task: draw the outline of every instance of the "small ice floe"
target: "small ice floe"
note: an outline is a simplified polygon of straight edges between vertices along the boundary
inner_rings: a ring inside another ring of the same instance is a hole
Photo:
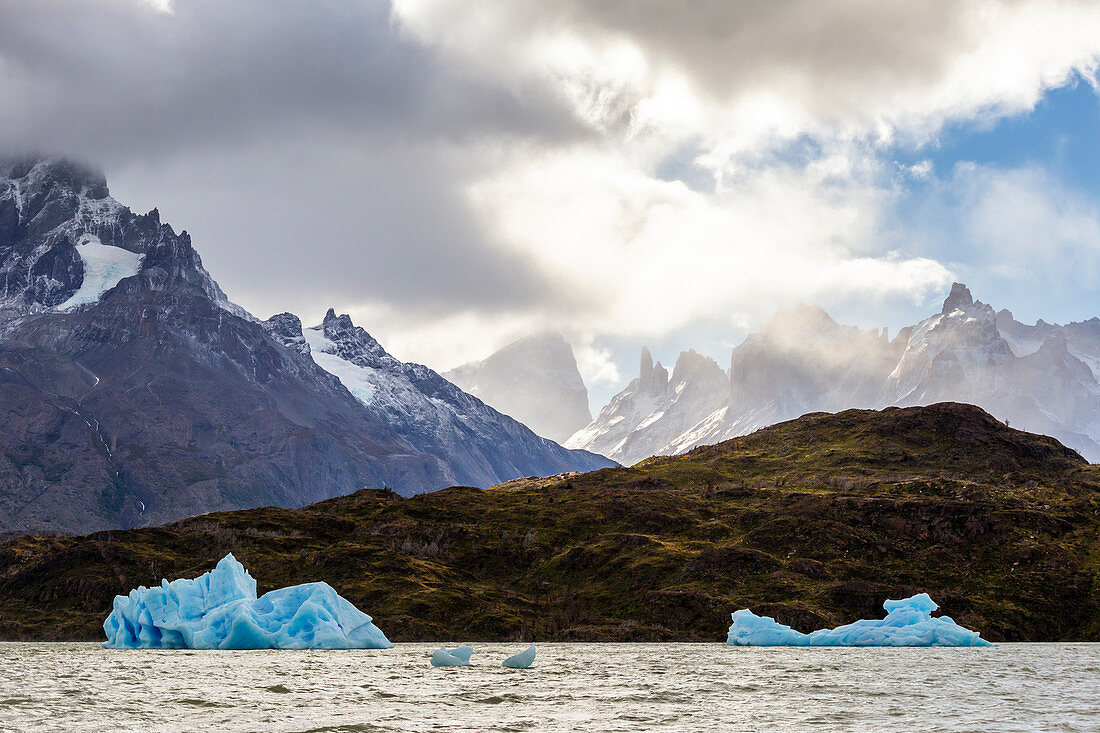
[[[467,645],[463,645],[451,650],[441,647],[433,652],[431,659],[431,665],[434,667],[469,666],[473,648]]]
[[[939,607],[925,592],[902,600],[888,600],[883,604],[887,614],[886,619],[867,619],[831,629],[822,629],[806,635],[779,623],[770,617],[760,617],[745,608],[731,614],[733,622],[729,629],[727,643],[731,646],[991,646],[990,642],[980,638],[979,633],[959,626],[948,616],[932,618],[931,613]]]
[[[527,649],[519,653],[509,657],[503,661],[502,666],[509,668],[520,669],[525,669],[531,666],[536,656],[536,647],[532,643]]]

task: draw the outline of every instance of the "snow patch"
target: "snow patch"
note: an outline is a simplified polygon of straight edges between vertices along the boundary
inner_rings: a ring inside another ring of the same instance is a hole
[[[143,255],[118,247],[102,244],[97,236],[90,234],[83,234],[75,248],[83,262],[84,270],[83,280],[79,288],[69,299],[57,306],[57,310],[67,310],[83,305],[97,302],[104,293],[118,285],[121,280],[135,275],[140,271]]]
[[[326,337],[321,331],[311,328],[304,328],[303,336],[310,349],[312,358],[322,369],[338,378],[355,398],[365,405],[370,404],[374,397],[376,377],[373,370],[359,366],[328,352],[336,350],[336,344]]]

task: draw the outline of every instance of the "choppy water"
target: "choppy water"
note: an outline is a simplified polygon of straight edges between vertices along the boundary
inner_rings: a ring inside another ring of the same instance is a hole
[[[476,644],[472,668],[433,669],[427,663],[434,644],[402,644],[388,651],[279,652],[106,651],[93,644],[0,644],[0,731],[525,731],[630,731],[649,728],[671,731],[843,730],[1010,731],[1100,731],[1100,644],[1007,644],[985,649],[799,649],[729,648],[721,644],[540,644],[536,665],[528,670],[504,670],[499,663],[524,645]]]

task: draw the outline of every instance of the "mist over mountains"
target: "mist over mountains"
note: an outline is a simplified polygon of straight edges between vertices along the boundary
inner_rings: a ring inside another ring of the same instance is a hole
[[[974,298],[965,286],[955,283],[941,310],[890,338],[885,329],[864,330],[839,324],[820,308],[805,305],[783,311],[732,351],[728,368],[689,349],[668,369],[642,350],[637,377],[591,420],[585,387],[570,345],[558,334],[535,335],[444,374],[394,358],[367,331],[330,309],[321,323],[309,328],[290,312],[261,321],[230,301],[204,267],[188,235],[162,222],[156,210],[138,215],[111,197],[102,173],[62,159],[20,159],[0,163],[0,420],[0,533],[36,530],[80,531],[151,524],[203,512],[264,505],[298,506],[367,487],[390,487],[405,495],[456,485],[488,486],[519,477],[599,468],[714,443],[810,412],[956,401],[975,403],[1014,427],[1054,436],[1092,461],[1100,461],[1100,321],[1026,325]]]
[[[891,340],[885,329],[868,331],[838,324],[820,307],[802,306],[779,312],[770,322],[733,350],[728,371],[709,359],[690,351],[682,353],[670,374],[643,349],[639,376],[613,398],[592,423],[567,440],[566,446],[596,451],[629,465],[654,454],[678,454],[699,445],[715,443],[811,412],[921,405],[952,401],[976,404],[1017,428],[1053,436],[1096,463],[1100,456],[1100,317],[1063,326],[1043,322],[1030,327],[1013,320],[1011,313],[974,300],[966,286],[955,283],[940,312],[902,330]]]
[[[537,433],[557,441],[564,441],[592,421],[587,389],[582,378],[571,346],[557,333],[538,334],[513,342],[483,360],[467,363],[443,373],[444,377],[468,392],[521,421]]]
[[[608,467],[611,461],[582,451],[567,450],[457,388],[426,367],[400,362],[347,317],[331,313],[317,328],[303,329],[298,318],[286,313],[263,323],[229,301],[203,266],[189,236],[161,222],[157,210],[139,216],[111,197],[103,174],[65,159],[25,159],[0,161],[0,458],[0,532],[43,530],[75,532],[153,524],[205,512],[267,505],[296,506],[370,487],[389,487],[405,495],[457,485],[489,486],[515,477]]]
[[[642,348],[638,376],[608,402],[594,420],[564,441],[568,447],[594,451],[629,466],[652,455],[678,454],[700,445],[715,443],[811,412],[923,405],[947,401],[975,403],[1014,427],[1053,436],[1094,462],[1100,461],[1100,318],[1064,325],[1043,322],[1028,326],[1015,320],[1011,313],[974,300],[966,285],[955,283],[938,312],[890,337],[886,328],[866,330],[837,323],[821,307],[802,305],[780,311],[772,320],[733,349],[728,368],[692,350],[682,352],[670,371]],[[504,349],[485,361],[498,363],[497,371],[511,375],[545,367]],[[491,374],[483,374],[478,388],[491,404],[495,404]]]

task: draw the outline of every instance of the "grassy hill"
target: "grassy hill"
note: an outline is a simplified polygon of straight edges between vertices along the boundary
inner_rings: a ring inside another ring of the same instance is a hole
[[[258,580],[260,590],[323,579],[373,617],[392,640],[450,639],[723,640],[731,611],[746,606],[803,630],[882,615],[881,601],[927,590],[948,616],[994,640],[1100,640],[1100,470],[1053,439],[1010,429],[976,407],[949,403],[927,407],[810,415],[682,456],[650,459],[635,467],[511,482],[485,490],[457,487],[404,500],[390,491],[369,490],[295,510],[270,508],[204,515],[156,528],[103,532],[83,537],[21,537],[0,545],[0,639],[98,639],[114,595],[167,578],[198,575],[232,550]]]

